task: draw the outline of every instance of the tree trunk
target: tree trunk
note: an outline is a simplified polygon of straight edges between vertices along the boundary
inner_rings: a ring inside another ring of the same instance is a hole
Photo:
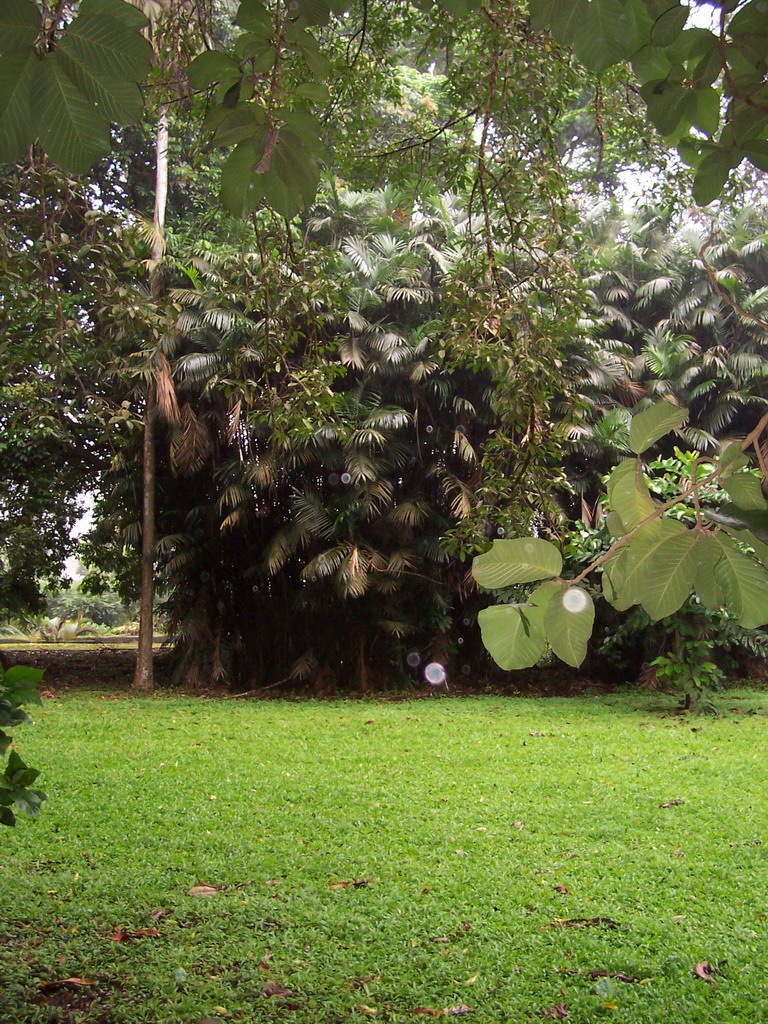
[[[133,684],[134,689],[144,692],[151,692],[154,686],[153,661],[154,617],[154,562],[156,537],[155,518],[156,472],[156,401],[153,385],[147,387],[144,422],[143,461],[142,544],[140,578],[140,620],[137,658]],[[160,267],[164,252],[165,219],[168,185],[168,130],[167,105],[161,105],[156,128],[156,168],[153,231],[150,255],[152,266],[150,273],[150,285],[153,299],[159,300],[162,293],[162,279]]]
[[[144,420],[143,462],[142,546],[140,572],[140,621],[137,656],[133,688],[145,692],[151,692],[154,684],[153,672],[154,602],[155,512],[156,480],[156,418],[154,404],[151,400],[149,391]]]

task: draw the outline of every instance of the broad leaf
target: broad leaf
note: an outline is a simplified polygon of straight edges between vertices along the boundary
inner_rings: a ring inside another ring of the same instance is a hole
[[[659,548],[672,538],[687,535],[688,531],[681,523],[675,520],[661,520],[641,529],[631,540],[625,565],[625,575],[619,594],[619,600],[630,604],[642,603],[644,607],[647,599],[655,609],[658,602],[671,603],[675,592],[674,588],[669,598],[664,599],[668,584],[663,576],[657,576],[660,563],[658,556]],[[691,585],[690,577],[688,583],[688,592]]]
[[[62,42],[62,46],[57,49],[57,58],[62,68],[84,96],[96,105],[99,110],[110,122],[121,125],[135,124],[141,120],[144,108],[143,98],[137,83],[117,77],[95,73],[90,65],[83,63],[78,50],[64,47]]]
[[[629,445],[634,452],[640,455],[666,434],[680,426],[688,418],[688,409],[680,408],[664,400],[633,416],[631,421],[629,433]]]
[[[557,586],[558,592],[553,593],[544,611],[544,629],[547,640],[553,651],[560,659],[573,667],[579,667],[585,658],[594,623],[595,611],[592,600],[587,591],[579,587],[564,588]]]
[[[18,159],[34,140],[36,133],[36,122],[32,100],[36,85],[38,72],[41,65],[32,46],[9,53],[0,59],[0,163],[9,163]]]
[[[622,547],[603,564],[602,587],[604,598],[615,608],[620,611],[626,610],[636,602],[626,595],[623,589],[626,574],[628,547]]]
[[[697,170],[693,186],[693,195],[697,204],[703,206],[708,204],[718,197],[729,176],[731,170],[741,162],[743,154],[737,150],[725,149],[718,149],[707,154],[701,162]]]
[[[724,556],[719,537],[715,535],[700,535],[696,551],[697,563],[694,575],[694,590],[699,599],[704,606],[713,610],[720,610],[725,605],[725,595],[716,575],[716,567]]]
[[[66,73],[55,52],[40,63],[37,78],[37,100],[40,121],[39,138],[50,158],[62,169],[73,174],[84,173],[101,156],[110,150],[110,139],[107,120],[80,91]]]
[[[219,51],[210,50],[198,55],[189,65],[187,69],[187,76],[192,89],[204,89],[215,83],[228,79],[237,79],[240,74],[240,67],[236,61],[226,54]]]
[[[493,606],[482,610],[478,615],[483,644],[499,666],[506,670],[515,670],[534,666],[545,652],[547,645],[543,629],[543,608],[535,604]]]
[[[41,27],[41,17],[39,9],[28,0],[3,0],[0,4],[0,56],[4,56],[29,47],[35,42]]]
[[[227,159],[222,170],[221,179],[221,201],[227,211],[237,217],[243,217],[259,203],[260,195],[253,181],[253,173],[259,158],[252,138],[236,146]]]
[[[627,459],[619,464],[610,475],[607,486],[609,506],[619,515],[625,531],[632,529],[655,512],[657,506],[651,497],[642,477],[642,465],[639,459]],[[656,524],[648,524],[653,528]]]
[[[720,457],[721,475],[720,479],[725,480],[734,473],[748,465],[748,459],[743,450],[741,443],[737,442],[731,442]]]
[[[761,477],[751,472],[739,472],[723,480],[722,485],[729,495],[734,505],[743,510],[756,510],[763,511],[768,509],[768,504],[763,494],[761,483]]]
[[[641,604],[650,617],[654,621],[672,614],[682,606],[691,592],[697,569],[697,559],[698,535],[692,531],[686,531],[666,538],[657,545],[651,557],[644,558],[642,574],[634,572],[631,550],[625,587],[629,589],[636,580]]]
[[[599,72],[631,56],[647,39],[637,38],[636,31],[638,26],[627,15],[627,6],[619,0],[592,0],[583,10],[583,15],[575,28],[572,41],[575,54],[584,65],[591,70]],[[565,7],[570,5],[560,4]]]
[[[730,538],[724,536],[721,541],[723,557],[718,563],[715,570],[717,579],[725,594],[727,610],[733,614],[745,628],[756,628],[768,623],[768,571],[756,560],[744,554]]]
[[[489,551],[474,558],[472,569],[473,576],[480,585],[488,589],[493,589],[547,579],[559,575],[562,569],[562,557],[559,550],[549,542],[534,538],[519,538],[507,540],[496,540]]]
[[[136,30],[127,26],[123,21],[101,10],[99,5],[92,3],[86,7],[81,7],[79,15],[75,18],[58,44],[57,49],[64,52],[79,64],[88,69],[91,75],[106,80],[137,82],[143,78],[149,68],[152,52],[149,42]]]
[[[260,0],[243,0],[238,9],[235,21],[239,26],[264,38],[269,38],[275,31],[275,23],[273,17]]]

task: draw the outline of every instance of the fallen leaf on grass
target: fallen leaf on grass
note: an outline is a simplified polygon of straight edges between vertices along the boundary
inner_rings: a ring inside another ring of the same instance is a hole
[[[568,888],[563,885],[557,885],[553,887],[556,892],[563,894],[568,894],[569,892]]]
[[[332,882],[329,887],[335,889],[345,889],[351,886],[357,889],[367,887],[372,880],[369,878],[356,878],[352,880]]]
[[[691,972],[697,977],[708,982],[713,985],[716,985],[716,981],[712,976],[712,974],[721,972],[719,970],[708,962],[700,962],[695,964]]]
[[[542,1014],[542,1018],[546,1018],[550,1017],[556,1019],[564,1019],[568,1014],[566,1003],[561,1002],[552,1006]]]
[[[279,980],[271,980],[266,982],[262,990],[262,995],[266,998],[274,998],[280,1000],[294,997],[294,993],[283,985]]]
[[[420,1007],[411,1011],[411,1015],[428,1015],[436,1018],[443,1015],[443,1011],[435,1008],[427,1007]]]
[[[96,980],[90,979],[83,979],[76,977],[72,977],[61,980],[46,982],[41,984],[41,990],[48,990],[56,988],[63,985],[72,985],[80,987],[92,986],[97,983]]]
[[[463,1004],[458,1004],[443,1009],[442,1014],[446,1016],[451,1016],[467,1014],[471,1013],[472,1011],[469,1007]]]
[[[599,978],[603,977],[611,979],[618,980],[629,983],[633,983],[641,981],[638,977],[630,976],[623,972],[613,973],[603,970],[594,970],[589,972],[589,976],[593,978]]]
[[[359,1008],[362,1012],[372,1016],[376,1015],[377,1009],[373,1007],[369,1006],[365,1004],[359,1004]]]
[[[619,928],[621,924],[608,917],[595,917],[593,918],[561,919],[557,918],[553,919],[550,926],[559,927],[588,928],[593,927]]]
[[[676,799],[660,804],[659,807],[663,809],[681,805],[685,802],[681,799]]]
[[[130,931],[119,929],[110,937],[113,942],[122,942],[137,938],[150,937],[159,937],[161,933],[156,929],[150,928]]]
[[[525,827],[525,826],[524,822],[520,821],[515,821],[517,822],[513,822],[513,827],[519,831],[522,831]]]
[[[205,896],[209,897],[214,895],[218,892],[225,889],[226,885],[213,886],[205,884],[200,884],[190,888],[188,891],[188,895],[199,896]]]
[[[150,915],[155,921],[159,921],[162,918],[171,914],[173,911],[166,909],[154,909],[150,911]]]

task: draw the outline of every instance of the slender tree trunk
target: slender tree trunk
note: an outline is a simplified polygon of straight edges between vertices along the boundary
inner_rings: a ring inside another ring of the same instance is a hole
[[[143,446],[142,544],[140,578],[140,620],[137,659],[132,688],[150,693],[154,685],[153,643],[154,633],[154,564],[156,540],[155,514],[156,482],[156,437],[157,405],[153,385],[149,383],[146,393]],[[160,107],[156,129],[156,169],[153,232],[150,256],[152,263],[150,282],[152,296],[157,301],[162,295],[162,280],[160,266],[164,251],[165,219],[168,185],[168,128],[167,105]]]

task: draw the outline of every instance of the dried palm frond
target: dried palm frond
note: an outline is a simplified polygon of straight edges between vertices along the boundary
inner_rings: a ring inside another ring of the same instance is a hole
[[[197,416],[188,402],[182,406],[179,418],[179,428],[173,432],[171,443],[171,459],[176,470],[182,475],[191,475],[202,469],[211,454],[212,448],[209,432],[205,425]]]
[[[176,425],[179,421],[179,408],[170,364],[164,353],[158,351],[157,356],[159,367],[154,379],[154,390],[157,407],[167,422]]]

